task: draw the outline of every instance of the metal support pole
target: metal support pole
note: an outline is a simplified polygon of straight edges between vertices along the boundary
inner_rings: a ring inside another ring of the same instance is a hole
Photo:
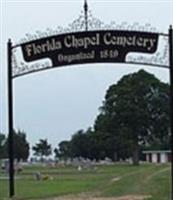
[[[170,26],[169,31],[169,58],[170,74],[170,115],[171,131],[171,165],[172,181],[171,179],[172,183],[172,196],[173,194],[173,31],[172,26]],[[172,198],[173,200],[173,195]]]
[[[88,7],[87,0],[85,0],[84,6],[85,20],[85,30],[88,31]]]
[[[9,161],[9,196],[12,197],[14,196],[14,149],[13,132],[13,88],[12,71],[12,45],[11,40],[9,40],[7,45],[8,61],[8,70],[7,68],[8,77],[7,75],[8,81],[8,132],[9,136],[8,137],[9,141],[8,145]]]

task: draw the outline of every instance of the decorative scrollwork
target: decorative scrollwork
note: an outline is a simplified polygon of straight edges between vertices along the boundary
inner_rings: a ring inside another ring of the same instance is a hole
[[[27,74],[35,71],[40,71],[45,69],[50,68],[52,67],[49,62],[35,63],[37,64],[28,65],[23,62],[20,62],[19,65],[15,66],[13,66],[13,78],[23,75],[27,73]],[[20,67],[17,66],[21,65],[20,66]]]
[[[142,55],[138,56],[128,56],[126,60],[127,63],[132,63],[132,64],[134,63],[141,64],[139,63],[143,64],[154,65],[165,67],[169,67],[168,62],[168,60],[166,59],[164,59],[163,55],[162,55],[159,53],[156,54],[158,55],[152,56],[148,58],[147,57]]]
[[[93,16],[91,11],[89,9],[88,13],[88,17],[87,21],[88,25],[88,30],[121,30],[138,31],[153,32],[153,33],[157,32],[156,28],[152,27],[149,23],[142,25],[137,22],[135,22],[132,24],[128,24],[127,22],[123,22],[119,24],[113,21],[109,24],[105,24],[104,22],[97,18]],[[85,20],[84,11],[81,11],[78,18],[76,19],[66,27],[64,28],[60,26],[59,26],[54,29],[48,28],[44,31],[38,31],[38,30],[33,34],[27,33],[24,38],[23,38],[15,45],[20,45],[24,43],[46,37],[64,33],[74,32],[78,32],[85,31]]]
[[[148,23],[144,25],[139,24],[141,23],[136,22],[132,24],[128,24],[127,22],[123,22],[119,24],[113,21],[109,24],[105,24],[104,22],[97,18],[92,15],[91,11],[88,11],[87,16],[87,30],[86,27],[86,16],[84,10],[83,12],[82,10],[77,19],[76,19],[66,27],[64,28],[60,26],[56,27],[55,29],[49,28],[48,27],[45,31],[41,31],[37,30],[34,34],[27,33],[24,38],[23,38],[15,45],[21,45],[27,42],[47,37],[65,33],[80,32],[86,31],[89,30],[114,30],[137,31],[154,33],[158,32],[157,30]],[[159,45],[163,47],[158,50],[154,55],[145,56],[147,55],[137,55],[133,53],[130,53],[126,58],[126,62],[129,63],[139,63],[143,64],[143,63],[152,65],[167,66],[167,68],[169,64],[168,61],[168,38],[166,34],[160,34],[162,37],[161,41],[162,45]],[[24,63],[23,58],[19,59],[19,57],[17,53],[16,48],[13,48],[13,56],[12,60],[13,68],[13,77],[21,76],[22,75],[36,71],[44,70],[45,69],[50,68],[52,67],[51,63],[46,61],[47,62],[40,61],[34,64],[28,64]]]
[[[168,37],[162,36],[164,37],[160,38],[160,43],[159,47],[157,51],[154,55],[150,56],[152,55],[127,55],[126,60],[126,62],[131,63],[138,63],[145,64],[156,65],[165,67],[169,67],[169,50],[168,41]]]

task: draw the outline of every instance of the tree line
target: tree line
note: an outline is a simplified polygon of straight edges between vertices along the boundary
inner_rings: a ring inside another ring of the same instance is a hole
[[[42,159],[51,155],[54,150],[56,159],[66,159],[80,157],[99,160],[107,157],[115,161],[124,160],[131,157],[134,164],[138,164],[141,157],[142,156],[141,151],[145,149],[160,150],[165,150],[170,149],[171,141],[169,107],[170,103],[169,92],[169,85],[162,82],[153,75],[143,70],[141,70],[136,73],[130,74],[123,77],[115,84],[111,85],[108,89],[101,107],[99,109],[99,113],[95,120],[94,125],[86,130],[80,130],[73,134],[69,141],[61,141],[53,151],[51,146],[46,139],[42,139],[32,147],[34,154]],[[15,150],[14,154],[16,159],[21,160],[19,159],[27,160],[29,153],[29,144],[26,140],[26,136],[25,132],[19,130],[18,132],[14,132]],[[0,159],[7,155],[8,138],[5,138],[5,135],[0,134]]]
[[[136,73],[127,75],[122,78],[115,84],[109,87],[104,98],[103,104],[100,108],[100,112],[95,121],[94,126],[85,131],[81,130],[77,131],[72,137],[70,141],[63,141],[59,143],[58,147],[55,151],[57,157],[64,158],[83,157],[93,159],[103,159],[108,157],[115,161],[127,159],[131,157],[134,164],[139,164],[139,161],[142,155],[141,151],[145,149],[160,150],[165,150],[170,149],[171,141],[169,108],[170,104],[169,91],[169,85],[160,81],[153,75],[143,70],[141,70]]]

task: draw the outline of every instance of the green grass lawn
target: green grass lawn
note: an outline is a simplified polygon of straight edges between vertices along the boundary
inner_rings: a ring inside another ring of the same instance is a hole
[[[69,194],[73,194],[88,193],[99,196],[111,197],[118,196],[128,195],[133,194],[146,195],[150,195],[153,197],[148,200],[170,200],[171,190],[171,169],[170,165],[143,165],[139,166],[123,165],[113,165],[111,166],[99,166],[95,169],[85,169],[81,171],[78,171],[77,168],[71,167],[55,167],[51,168],[45,167],[25,167],[22,173],[18,174],[15,181],[16,187],[16,192],[15,199],[27,200],[40,199],[56,196],[60,196]],[[8,196],[8,184],[7,180],[2,180],[2,178],[0,180],[0,200],[5,200]],[[47,175],[51,176],[54,180],[37,181],[34,179],[33,172],[40,171],[42,175]],[[6,175],[1,172],[0,177],[3,177]]]

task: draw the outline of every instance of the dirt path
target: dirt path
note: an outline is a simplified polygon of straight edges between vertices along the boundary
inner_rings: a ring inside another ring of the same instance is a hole
[[[159,170],[155,172],[146,178],[144,182],[146,182],[150,180],[154,177],[159,175],[164,172],[170,170],[170,167],[166,167],[166,168]]]

